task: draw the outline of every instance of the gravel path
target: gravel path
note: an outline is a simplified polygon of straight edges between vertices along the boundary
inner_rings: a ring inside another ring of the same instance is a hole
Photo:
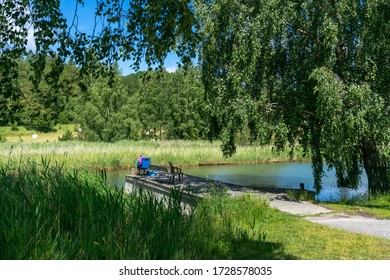
[[[291,214],[303,216],[306,220],[328,226],[356,233],[359,233],[383,238],[390,239],[390,220],[382,220],[355,215],[351,216],[345,214],[335,213],[324,207],[308,202],[299,202],[290,200],[286,196],[278,194],[279,195],[273,195],[270,202],[270,206]]]
[[[313,217],[307,217],[306,219],[313,222],[348,231],[370,235],[383,238],[390,239],[390,220],[381,220],[360,216],[350,216],[343,214],[328,214],[328,215]]]

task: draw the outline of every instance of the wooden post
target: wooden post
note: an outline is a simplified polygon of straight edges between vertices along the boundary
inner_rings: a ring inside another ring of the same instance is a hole
[[[300,190],[303,191],[304,191],[304,183],[300,183]]]

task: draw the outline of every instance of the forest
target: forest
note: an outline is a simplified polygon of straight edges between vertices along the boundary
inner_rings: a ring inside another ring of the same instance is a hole
[[[0,126],[10,126],[15,130],[20,126],[40,132],[51,132],[57,124],[77,124],[80,130],[77,134],[79,140],[111,142],[121,140],[155,139],[187,139],[191,140],[202,139],[206,137],[205,114],[205,104],[199,70],[194,67],[185,71],[181,69],[172,73],[164,72],[145,71],[123,76],[118,68],[108,76],[100,75],[80,75],[80,69],[70,61],[61,66],[61,71],[53,86],[53,71],[59,71],[55,59],[47,57],[43,73],[39,81],[35,81],[31,55],[17,61],[18,71],[12,80],[13,86],[12,95],[6,98],[4,93],[0,97],[0,103],[6,105],[0,107]]]

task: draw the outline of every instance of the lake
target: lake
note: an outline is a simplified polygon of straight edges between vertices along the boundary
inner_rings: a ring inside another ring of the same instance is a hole
[[[214,180],[246,186],[259,187],[292,188],[299,189],[300,182],[305,185],[305,189],[314,191],[314,182],[311,165],[310,163],[260,163],[262,164],[238,165],[229,165],[207,166],[182,168],[185,174],[208,178]],[[325,175],[323,178],[323,189],[316,198],[320,201],[338,201],[341,199],[367,195],[368,191],[368,185],[366,173],[362,174],[361,182],[359,188],[355,190],[337,188],[336,184],[337,182],[335,170],[325,170]],[[129,171],[115,171],[106,173],[109,183],[119,186],[123,186],[125,181],[125,175],[129,174]]]

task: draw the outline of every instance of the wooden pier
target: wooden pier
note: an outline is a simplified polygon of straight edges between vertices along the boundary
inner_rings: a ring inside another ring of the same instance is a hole
[[[157,197],[170,196],[173,189],[180,190],[182,195],[182,203],[186,205],[192,205],[201,199],[210,192],[212,188],[217,191],[225,191],[232,196],[242,195],[244,193],[253,193],[262,197],[271,199],[286,193],[286,189],[272,188],[253,188],[217,181],[190,175],[184,174],[182,181],[174,181],[174,183],[169,182],[168,178],[161,176],[133,175],[127,175],[125,186],[126,191],[130,192],[139,187],[152,191]]]

